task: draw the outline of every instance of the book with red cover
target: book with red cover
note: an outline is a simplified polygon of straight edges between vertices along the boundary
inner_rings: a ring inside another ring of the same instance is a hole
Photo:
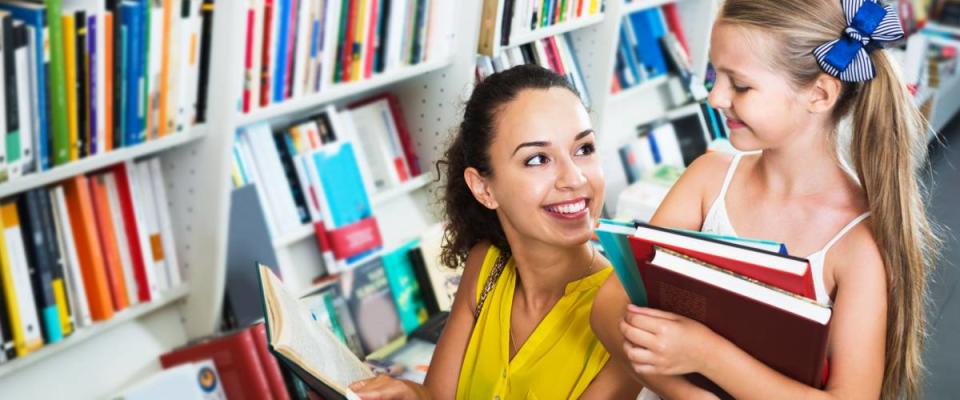
[[[669,249],[655,247],[652,258],[638,256],[647,250],[648,244],[636,238],[629,238],[646,291],[649,307],[678,314],[699,321],[760,361],[790,378],[814,387],[821,386],[829,329],[829,321],[832,313],[830,308],[800,296],[768,286]],[[703,377],[694,377],[694,383],[703,383]]]
[[[137,286],[138,301],[143,302],[149,302],[153,296],[151,288],[153,282],[145,264],[144,252],[140,238],[140,222],[137,218],[132,190],[130,182],[130,175],[126,162],[115,165],[111,170],[115,175],[119,200],[123,219],[122,224],[128,243],[118,244],[129,246],[133,266],[134,276]]]
[[[276,358],[270,353],[265,325],[261,322],[249,328],[254,338],[257,352],[264,370],[267,381],[275,399],[280,400],[289,400],[290,398],[279,364]]]
[[[653,258],[653,246],[659,246],[672,250],[747,277],[810,299],[816,299],[812,271],[807,260],[726,242],[697,236],[684,232],[637,222],[637,230],[631,240],[637,260]]]
[[[668,28],[672,32],[686,51],[687,54],[690,54],[689,46],[686,38],[681,20],[676,4],[672,3],[662,6],[662,12]]]
[[[412,178],[421,175],[421,170],[414,142],[406,125],[404,115],[400,106],[400,102],[396,95],[390,92],[386,92],[351,104],[347,108],[355,108],[378,101],[382,99],[386,99],[389,105],[394,124],[397,130],[397,134]]]
[[[274,399],[258,353],[256,341],[250,329],[245,329],[237,332],[208,339],[173,350],[160,356],[160,362],[164,369],[189,362],[194,362],[207,359],[213,359],[222,382],[225,393],[230,400]]]

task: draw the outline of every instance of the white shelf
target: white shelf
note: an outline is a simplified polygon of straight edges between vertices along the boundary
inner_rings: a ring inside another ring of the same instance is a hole
[[[65,350],[83,343],[87,340],[102,334],[111,329],[127,322],[140,318],[160,309],[168,306],[186,297],[189,292],[189,287],[184,285],[160,295],[158,299],[146,304],[137,304],[117,313],[109,320],[97,323],[80,329],[59,342],[45,346],[38,350],[25,356],[0,365],[0,377],[57,354]]]
[[[388,85],[431,72],[445,67],[450,64],[450,58],[443,58],[438,60],[429,61],[411,66],[401,68],[383,73],[362,81],[349,82],[333,85],[317,93],[279,103],[255,110],[239,117],[238,126],[248,125],[257,122],[309,110],[347,98],[381,88]]]
[[[669,74],[665,74],[648,80],[634,86],[622,90],[616,93],[611,94],[608,98],[611,104],[631,101],[633,99],[637,96],[659,88],[673,80],[678,80],[679,78]]]
[[[425,187],[435,179],[431,174],[425,173],[400,185],[375,194],[371,196],[371,203],[374,208],[381,204],[386,203],[402,195],[417,191]],[[315,234],[315,230],[312,224],[305,224],[273,241],[274,248],[281,248],[286,247],[311,237]]]
[[[640,0],[638,1],[634,1],[629,3],[625,3],[622,7],[622,14],[625,15],[635,12],[656,7],[675,2],[677,0]]]
[[[519,46],[549,37],[558,35],[579,29],[602,22],[604,18],[604,12],[599,14],[570,20],[554,25],[515,35],[511,35],[508,46],[504,46],[501,48],[510,48]]]
[[[161,138],[150,140],[141,144],[117,149],[104,153],[91,156],[59,166],[54,167],[46,171],[31,174],[0,184],[0,199],[35,188],[43,186],[129,160],[135,159],[164,151],[193,141],[203,137],[206,130],[205,126],[198,126],[179,133],[175,133]]]

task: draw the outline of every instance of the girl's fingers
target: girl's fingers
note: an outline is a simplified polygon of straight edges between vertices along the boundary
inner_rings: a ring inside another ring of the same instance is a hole
[[[656,355],[645,348],[639,346],[635,346],[625,342],[624,347],[624,351],[627,358],[635,367],[645,365],[651,366],[655,365]]]
[[[661,333],[664,324],[668,323],[670,321],[660,318],[638,313],[627,313],[624,317],[623,322],[636,329],[641,329],[656,335]]]
[[[676,314],[661,310],[652,308],[642,307],[637,306],[630,303],[627,308],[628,312],[636,314],[640,314],[663,319],[672,320],[678,320],[679,316]]]
[[[626,341],[633,345],[648,348],[652,348],[657,339],[654,334],[646,330],[637,328],[625,321],[620,321],[620,329]]]

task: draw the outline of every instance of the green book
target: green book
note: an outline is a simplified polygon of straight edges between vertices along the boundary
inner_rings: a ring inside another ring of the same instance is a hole
[[[47,23],[49,31],[50,49],[50,79],[49,94],[52,123],[52,139],[53,165],[61,165],[69,162],[69,142],[65,80],[65,67],[62,25],[61,21],[62,9],[62,0],[45,0]]]
[[[647,306],[647,294],[629,243],[629,237],[633,235],[637,228],[632,223],[601,219],[599,227],[595,230],[606,256],[613,266],[614,270],[632,303],[639,306]]]
[[[428,319],[428,313],[421,294],[421,290],[417,281],[412,261],[408,255],[410,251],[418,246],[418,241],[412,241],[382,256],[382,260],[389,285],[395,301],[401,324],[405,334],[410,334]]]

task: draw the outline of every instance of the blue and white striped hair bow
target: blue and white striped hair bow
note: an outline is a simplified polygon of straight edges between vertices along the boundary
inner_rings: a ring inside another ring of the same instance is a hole
[[[847,24],[842,36],[838,39],[827,42],[817,47],[813,52],[822,70],[839,79],[848,82],[860,82],[874,79],[876,72],[868,51],[881,47],[881,43],[899,40],[904,34],[894,7],[880,5],[874,0],[841,0]]]

